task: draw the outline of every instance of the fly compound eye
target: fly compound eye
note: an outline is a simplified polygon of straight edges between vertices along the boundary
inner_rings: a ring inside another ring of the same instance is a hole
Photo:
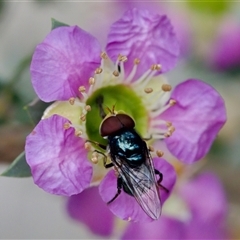
[[[131,129],[135,127],[135,123],[133,119],[128,115],[124,114],[117,114],[116,117],[121,123],[124,127],[128,128],[132,128]]]
[[[106,118],[102,121],[102,123],[100,127],[100,135],[103,137],[108,136],[119,130],[123,127],[121,123],[116,117],[117,116],[110,116]]]
[[[118,115],[113,115],[106,118],[102,121],[100,128],[100,135],[103,137],[108,136],[116,132],[125,127],[126,128],[134,128],[135,124],[134,120],[129,116],[125,114],[116,114]]]

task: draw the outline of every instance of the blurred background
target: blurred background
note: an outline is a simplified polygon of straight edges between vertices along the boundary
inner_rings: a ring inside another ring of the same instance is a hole
[[[77,25],[89,32],[99,39],[104,50],[108,30],[111,24],[118,19],[127,8],[132,7],[147,8],[161,14],[167,14],[173,25],[181,44],[181,56],[176,68],[166,75],[173,85],[192,77],[204,80],[213,86],[225,98],[228,120],[221,131],[205,161],[201,171],[209,170],[215,173],[220,178],[227,197],[229,209],[227,222],[232,239],[240,237],[240,135],[240,3],[232,1],[206,2],[185,1],[177,2],[132,2],[116,1],[62,2],[54,1],[8,2],[0,1],[0,140],[0,172],[4,171],[7,167],[24,149],[25,137],[31,130],[33,126],[24,107],[36,97],[30,82],[29,66],[35,46],[42,41],[51,29],[51,17],[70,25]],[[67,215],[65,208],[65,199],[46,193],[34,185],[31,178],[16,178],[0,177],[0,238],[97,238],[79,223],[72,221]]]

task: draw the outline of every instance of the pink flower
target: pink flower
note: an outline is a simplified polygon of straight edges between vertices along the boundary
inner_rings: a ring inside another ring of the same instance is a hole
[[[206,172],[193,179],[179,185],[177,191],[171,198],[170,202],[159,220],[149,223],[130,223],[126,225],[126,228],[121,231],[121,239],[208,239],[226,239],[228,234],[226,221],[227,211],[227,203],[225,193],[219,180],[213,173]],[[92,187],[80,194],[69,198],[67,202],[67,211],[72,218],[84,224],[95,234],[103,236],[110,236],[114,237],[114,229],[119,227],[114,223],[115,221],[114,216],[102,202],[100,196],[96,187]]]
[[[226,120],[226,113],[223,99],[211,86],[199,80],[190,79],[178,85],[170,95],[171,86],[159,75],[173,68],[180,50],[171,25],[166,16],[161,16],[142,10],[133,9],[126,12],[123,17],[113,24],[110,30],[106,47],[107,54],[102,52],[99,43],[93,36],[76,26],[71,27],[65,26],[59,27],[51,31],[41,44],[37,46],[33,56],[30,70],[33,87],[41,100],[48,102],[55,101],[45,112],[42,119],[27,138],[25,148],[27,161],[31,169],[34,181],[38,186],[50,193],[61,195],[70,196],[80,193],[92,184],[98,184],[103,177],[102,169],[97,165],[93,175],[93,168],[87,156],[89,149],[84,144],[88,139],[107,146],[107,141],[100,136],[99,129],[102,119],[99,113],[99,98],[103,98],[103,106],[113,107],[127,113],[135,120],[137,132],[143,137],[151,136],[152,140],[158,143],[162,140],[166,141],[167,146],[172,153],[181,160],[188,163],[198,160],[206,154],[214,139]],[[122,218],[137,221],[141,218],[150,221],[149,217],[144,217],[135,200],[123,192],[109,207],[112,211]],[[170,191],[166,193],[161,193],[162,203],[167,198],[175,182],[175,173],[172,166],[163,159],[154,160],[155,168],[164,174],[163,182]],[[111,170],[100,185],[100,194],[105,202],[109,200],[116,188],[116,180]],[[121,210],[120,202],[126,202],[126,208]],[[97,155],[91,158],[97,162]]]
[[[190,181],[180,187],[179,192],[180,197],[183,199],[189,212],[186,217],[181,219],[176,217],[164,215],[157,221],[150,224],[130,224],[127,228],[122,237],[123,240],[130,239],[227,239],[226,219],[227,207],[226,198],[220,183],[216,176],[210,173],[205,173]],[[178,209],[179,211],[183,209]]]

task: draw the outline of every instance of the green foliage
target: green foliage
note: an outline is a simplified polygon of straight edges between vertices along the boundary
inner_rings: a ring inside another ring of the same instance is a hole
[[[37,98],[30,103],[24,107],[24,111],[25,109],[27,113],[30,120],[34,127],[40,120],[43,115],[43,113],[48,106],[52,104],[52,102],[48,103],[46,103]]]
[[[26,161],[25,154],[25,152],[22,152],[12,163],[8,168],[8,169],[1,174],[1,176],[12,177],[21,177],[19,178],[26,177],[30,177],[31,175],[31,171],[29,166]]]
[[[52,23],[52,30],[59,27],[65,26],[69,26],[69,25],[62,22],[56,20],[56,19],[53,18],[51,19]]]

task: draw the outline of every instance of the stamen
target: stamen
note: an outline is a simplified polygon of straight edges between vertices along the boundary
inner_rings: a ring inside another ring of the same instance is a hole
[[[140,61],[141,60],[137,58],[135,59],[134,60],[134,64],[132,70],[129,75],[124,82],[129,83],[131,82],[136,73],[138,65],[139,65]]]
[[[173,124],[169,121],[166,121],[166,125],[167,127],[171,127],[172,125]]]
[[[92,154],[91,161],[95,164],[99,163],[98,162],[98,158],[99,156],[97,152],[93,152]]]
[[[134,64],[137,65],[140,63],[140,59],[136,58],[134,60]]]
[[[76,98],[72,97],[69,99],[69,103],[72,105],[74,105],[75,101],[75,99]]]
[[[169,132],[167,132],[163,135],[167,138],[171,136],[171,133]]]
[[[87,151],[90,151],[92,147],[92,146],[89,142],[85,142],[84,146]]]
[[[170,99],[169,103],[171,106],[175,105],[177,101],[173,99]]]
[[[163,84],[162,86],[162,90],[165,92],[167,92],[171,91],[172,88],[171,85],[167,84]]]
[[[88,94],[86,92],[86,88],[84,86],[80,86],[78,90],[79,90],[79,91],[82,95],[85,100],[88,96]]]
[[[154,150],[153,146],[148,146],[148,148],[150,152],[154,152]]]
[[[94,85],[95,84],[95,80],[94,77],[90,77],[89,80],[89,85]]]
[[[172,123],[171,122],[160,119],[153,119],[151,125],[154,127],[159,126],[163,126],[164,127],[165,126],[169,129],[172,125]]]
[[[176,104],[176,100],[172,99],[170,99],[169,103],[164,106],[160,108],[155,111],[152,111],[151,114],[152,118],[154,118],[158,116],[172,106]]]
[[[120,75],[119,71],[115,70],[114,69],[113,74],[116,78],[117,77]]]
[[[89,80],[89,84],[90,86],[88,91],[88,95],[92,95],[91,94],[93,91],[95,83],[95,78],[94,77],[90,77]]]
[[[67,123],[64,123],[63,128],[67,130],[68,129],[72,126],[71,125],[69,122],[65,122]]]
[[[126,56],[119,54],[118,58],[119,60],[119,62],[124,62],[128,60]]]
[[[157,150],[156,153],[158,157],[162,157],[164,154],[164,152],[159,150]]]
[[[157,70],[157,71],[161,70],[161,65],[159,64],[154,64],[151,66],[151,70],[154,70],[152,71]]]
[[[127,57],[120,54],[118,57],[120,65],[121,72],[120,75],[123,80],[125,78],[125,74],[124,63],[125,62],[128,60]]]
[[[91,111],[91,106],[90,105],[86,105],[84,108],[87,112]]]
[[[105,60],[109,58],[108,57],[106,53],[107,52],[102,52],[101,54],[101,58]]]
[[[100,68],[98,68],[95,70],[95,74],[101,74],[103,70],[103,69],[99,67]]]
[[[85,120],[86,122],[86,116],[87,115],[83,114],[80,116],[80,120],[84,122]]]
[[[156,138],[157,139],[162,139],[167,138],[171,136],[175,130],[175,128],[172,124],[172,123],[167,121],[156,119],[157,120],[152,120],[152,122],[150,132],[152,132],[152,137]],[[167,130],[166,128],[167,126]]]
[[[79,137],[80,136],[84,133],[80,130],[75,130],[75,136]]]
[[[168,129],[171,134],[175,131],[175,127],[174,126],[170,126]]]
[[[151,66],[150,69],[149,69],[138,79],[133,83],[133,85],[138,86],[142,87],[140,88],[145,88],[145,87],[155,74],[157,70],[158,71],[161,70],[161,65],[159,64],[155,64]]]
[[[84,86],[80,86],[79,89],[80,92],[82,93],[86,91],[86,88]]]
[[[152,93],[153,91],[153,89],[151,88],[146,88],[145,87],[144,92],[148,94],[148,93]]]

